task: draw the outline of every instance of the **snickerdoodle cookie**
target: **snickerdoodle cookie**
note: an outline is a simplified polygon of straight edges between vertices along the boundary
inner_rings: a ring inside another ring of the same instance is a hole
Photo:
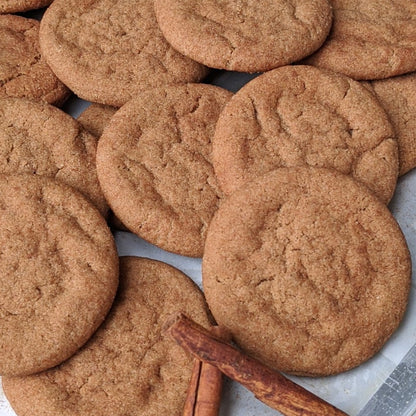
[[[0,98],[0,173],[30,173],[44,176],[53,177],[77,189],[90,199],[97,207],[104,216],[108,212],[108,206],[98,182],[95,162],[97,143],[97,139],[89,133],[73,118],[59,109],[48,104],[21,98]]]
[[[221,88],[204,84],[186,84],[143,92],[122,107],[111,119],[99,141],[97,152],[97,171],[101,187],[112,210],[127,228],[146,240],[163,249],[187,256],[202,257],[206,229],[219,203],[221,195],[216,180],[211,162],[211,142],[218,117],[222,109],[233,94]]]
[[[205,327],[209,326],[208,313],[202,293],[190,279],[172,267],[154,260],[122,257],[120,261],[120,287],[112,309],[104,323],[85,347],[59,367],[37,375],[27,377],[3,378],[3,385],[6,396],[19,416],[43,416],[48,415],[75,416],[138,415],[143,416],[166,415],[178,416],[182,415],[185,398],[192,370],[192,360],[175,341],[161,333],[164,322],[173,313],[184,312]]]
[[[333,168],[358,180],[366,185],[385,202],[389,201],[395,189],[398,173],[398,153],[394,130],[384,110],[374,95],[358,82],[340,74],[310,66],[295,65],[282,67],[268,72],[252,80],[236,93],[224,109],[219,118],[213,142],[213,164],[220,186],[225,193],[229,194],[240,187],[247,181],[278,167],[309,166]]]
[[[307,63],[339,72],[358,80],[380,79],[402,74],[416,70],[416,38],[415,34],[416,20],[416,2],[412,0],[330,0],[333,8],[334,18],[332,28],[328,38],[318,51],[306,60]]]
[[[326,38],[330,29],[332,20],[332,11],[328,0],[268,0],[260,2],[256,0],[238,1],[211,0],[207,1],[187,0],[155,0],[155,10],[159,25],[167,40],[179,51],[185,55],[210,67],[245,72],[260,72],[291,63],[309,55],[320,47]]]
[[[0,97],[24,97],[36,99],[40,99],[52,104],[58,105],[62,104],[71,93],[66,87],[53,73],[40,53],[39,42],[39,21],[15,15],[6,15],[0,15]]]
[[[153,8],[153,1],[145,0],[55,0],[45,13],[41,22],[40,39],[41,51],[54,73],[80,97],[90,101],[116,106],[121,106],[139,91],[146,88],[169,84],[198,81],[206,74],[206,68],[179,53],[168,44],[159,30]]]
[[[385,205],[362,185],[345,175],[322,168],[299,167],[277,169],[245,185],[223,201],[208,229],[202,267],[204,291],[210,308],[217,322],[230,330],[235,340],[242,348],[278,370],[295,374],[316,376],[334,374],[357,366],[377,352],[397,327],[405,311],[410,287],[410,255],[400,228]]]
[[[0,244],[1,248],[0,265],[0,375],[23,375],[35,373],[55,366],[74,354],[89,338],[103,321],[112,303],[118,283],[118,259],[114,240],[105,221],[96,208],[79,193],[72,188],[53,179],[32,175],[0,175]]]

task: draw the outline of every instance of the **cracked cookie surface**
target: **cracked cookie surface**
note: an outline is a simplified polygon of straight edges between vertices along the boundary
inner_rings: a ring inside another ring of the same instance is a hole
[[[395,188],[398,174],[398,153],[394,130],[384,110],[372,93],[358,82],[340,74],[308,66],[299,65],[282,67],[264,74],[251,81],[235,94],[219,117],[213,142],[213,165],[221,188],[228,195],[248,181],[278,167],[309,166],[333,168],[345,174],[349,174],[367,186],[386,203],[391,199]]]
[[[223,201],[208,229],[202,267],[204,294],[216,321],[230,330],[235,340],[242,348],[278,370],[295,374],[316,376],[334,374],[357,366],[377,352],[399,324],[405,310],[410,286],[410,255],[400,228],[384,204],[364,187],[349,177],[326,168],[280,168],[261,177],[239,189]]]
[[[1,248],[0,265],[0,375],[22,375],[35,373],[57,365],[75,353],[88,339],[102,322],[112,303],[118,283],[118,259],[114,240],[102,216],[81,194],[64,184],[49,178],[30,175],[0,175],[0,244]]]
[[[383,80],[370,81],[370,84],[378,99],[389,116],[394,128],[396,132],[399,152],[399,175],[403,175],[408,172],[416,166],[416,72]]]
[[[206,1],[186,0],[155,0],[155,10],[159,25],[167,40],[180,52],[210,67],[245,72],[260,72],[291,63],[312,53],[323,43],[329,31],[332,20],[332,10],[327,0],[270,0],[258,2],[257,0],[210,0]]]
[[[169,316],[180,311],[191,317],[204,327],[209,327],[208,312],[202,293],[190,279],[172,266],[148,259],[120,257],[120,287],[113,306],[107,318],[91,340],[72,358],[57,368],[38,375],[26,377],[3,378],[3,388],[12,406],[20,416],[40,416],[51,415],[72,416],[139,415],[143,416],[164,415],[181,416],[192,369],[193,360],[173,339],[161,333],[163,324]]]
[[[163,249],[187,256],[202,257],[206,228],[218,206],[221,196],[211,162],[211,142],[218,117],[222,109],[233,94],[216,86],[201,84],[188,84],[144,92],[121,108],[112,118],[99,141],[97,152],[97,170],[100,183],[109,204],[115,214],[127,228],[141,237]]]
[[[361,80],[380,79],[402,74],[416,70],[416,37],[415,33],[416,21],[416,1],[410,0],[331,0],[334,16],[333,26],[327,40],[319,50],[305,61],[306,63],[330,69],[347,75],[355,79]]]
[[[59,109],[47,104],[20,98],[5,98],[0,100],[0,172],[9,174],[16,173],[30,173],[54,178],[76,188],[94,203],[103,215],[107,215],[108,207],[98,181],[95,160],[97,144],[97,139],[89,133],[73,118]]]
[[[198,81],[206,74],[206,68],[177,52],[167,43],[159,29],[154,13],[152,1],[142,0],[132,2],[128,0],[55,0],[45,13],[41,22],[40,41],[42,53],[56,75],[80,97],[93,102],[116,106],[120,106],[143,89],[169,84]]]
[[[0,15],[0,97],[24,97],[43,100],[51,104],[60,105],[68,98],[70,92],[66,87],[53,73],[40,53],[39,40],[39,22],[33,19],[30,19],[15,15]]]

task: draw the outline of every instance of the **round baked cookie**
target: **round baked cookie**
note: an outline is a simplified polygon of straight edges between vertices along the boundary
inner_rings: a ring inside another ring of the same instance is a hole
[[[156,17],[163,34],[173,47],[185,55],[210,67],[245,72],[260,72],[291,63],[309,55],[320,47],[328,35],[332,20],[332,11],[328,0],[268,0],[260,2],[256,0],[236,1],[212,0],[208,1],[186,0],[155,0]]]
[[[326,41],[320,49],[305,61],[306,63],[333,70],[342,73],[359,80],[380,79],[411,72],[416,70],[416,39],[415,35],[416,19],[416,1],[409,0],[331,0],[334,16],[332,29]]]
[[[110,206],[115,214],[127,228],[144,239],[163,249],[187,256],[202,257],[206,229],[219,203],[221,196],[211,162],[211,141],[219,114],[233,94],[216,86],[201,84],[188,84],[146,91],[123,106],[111,119],[99,141],[97,152],[97,172],[102,189]]]
[[[59,109],[48,104],[20,98],[5,98],[0,100],[0,173],[31,173],[44,176],[53,177],[77,189],[85,195],[99,208],[100,212],[105,216],[108,211],[108,207],[98,181],[95,162],[97,139],[89,133],[73,118]]]
[[[101,323],[111,306],[118,283],[118,259],[114,240],[104,220],[96,208],[74,189],[53,179],[31,175],[0,175],[0,204],[2,211],[0,218],[0,242],[2,254],[0,258],[0,350],[0,375],[23,375],[35,373],[55,366],[74,354],[89,338]]]
[[[159,29],[153,9],[153,2],[148,0],[138,0],[133,2],[129,0],[55,0],[47,10],[41,22],[40,41],[42,53],[56,75],[80,97],[90,101],[119,107],[143,89],[169,84],[198,81],[206,74],[206,68],[177,52],[167,43]]]
[[[120,287],[112,309],[104,323],[85,347],[59,367],[40,374],[26,377],[3,378],[4,391],[13,408],[19,416],[107,416],[137,415],[144,416],[165,415],[182,416],[185,397],[192,370],[193,361],[171,337],[162,334],[162,325],[171,314],[181,311],[205,327],[209,326],[208,313],[203,295],[194,283],[179,271],[163,263],[148,259],[121,257],[120,262]]]
[[[15,15],[0,15],[0,98],[9,96],[16,97],[24,97],[43,100],[49,103],[57,105],[62,105],[71,93],[67,88],[53,73],[40,53],[39,40],[39,21]]]
[[[47,6],[52,3],[53,0],[2,0],[0,3],[0,13],[11,13],[22,12],[41,8]]]
[[[92,103],[88,108],[81,113],[77,120],[85,129],[98,138],[102,135],[104,129],[109,122],[111,118],[115,113],[118,108],[110,106],[94,103]]]
[[[374,95],[358,82],[343,75],[309,66],[296,65],[278,68],[253,79],[236,93],[221,113],[216,128],[213,144],[213,164],[221,189],[228,195],[248,181],[278,167],[310,166],[332,168],[349,175],[366,185],[387,204],[395,189],[398,173],[398,154],[394,131],[385,112]]]
[[[389,116],[397,135],[399,154],[399,175],[403,175],[412,169],[416,166],[416,72],[383,80],[372,81],[371,86],[381,104]]]
[[[362,185],[345,175],[322,168],[299,167],[295,168],[279,168],[247,184],[224,200],[209,226],[202,265],[204,294],[216,321],[229,329],[237,344],[249,353],[278,370],[299,375],[319,376],[339,373],[358,365],[369,358],[379,350],[399,324],[405,310],[410,286],[410,256],[401,230],[385,205]]]

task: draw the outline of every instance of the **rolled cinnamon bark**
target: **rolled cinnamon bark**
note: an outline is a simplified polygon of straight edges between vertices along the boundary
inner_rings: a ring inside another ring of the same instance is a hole
[[[184,407],[183,416],[195,416],[195,411],[198,393],[198,389],[200,377],[202,362],[195,358],[194,360],[194,364],[192,373],[188,389]]]
[[[218,416],[220,406],[223,376],[220,370],[216,367],[195,358],[193,370],[188,390],[184,408],[183,416]],[[214,327],[211,329],[214,334],[222,339],[226,339],[226,335],[219,327]]]
[[[214,335],[182,314],[178,314],[166,324],[166,331],[186,350],[202,361],[216,367],[223,373],[232,379],[240,383],[253,392],[258,399],[287,416],[347,416],[346,414],[307,390],[289,380],[279,373],[266,366],[257,360],[248,356]]]

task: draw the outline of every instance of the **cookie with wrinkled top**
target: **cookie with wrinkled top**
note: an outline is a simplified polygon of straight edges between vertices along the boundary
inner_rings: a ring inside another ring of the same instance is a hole
[[[259,2],[255,0],[237,1],[212,0],[208,1],[186,0],[155,0],[155,10],[159,25],[164,35],[173,47],[185,55],[212,68],[249,72],[261,72],[297,61],[317,50],[327,37],[332,21],[332,11],[328,0],[293,0],[289,1],[271,0]]]
[[[211,85],[201,84],[187,84],[147,91],[123,106],[111,119],[99,141],[97,152],[97,171],[101,187],[112,210],[126,227],[144,239],[163,249],[187,256],[202,257],[206,229],[220,201],[221,196],[211,162],[211,141],[219,114],[232,95],[229,91]]]
[[[96,138],[89,133],[73,118],[59,109],[48,104],[21,98],[0,98],[0,173],[30,173],[38,175],[52,177],[77,189],[93,202],[104,216],[108,213],[108,207],[98,181],[95,162],[97,143]]]
[[[378,351],[398,326],[406,307],[410,286],[411,268],[409,251],[399,226],[385,205],[363,186],[349,177],[323,168],[298,167],[277,169],[240,188],[222,202],[208,229],[202,267],[204,294],[216,321],[228,329],[239,346],[249,353],[278,370],[299,375],[320,376],[338,373],[354,367],[368,359]]]
[[[55,0],[45,13],[41,21],[40,38],[41,51],[54,73],[80,97],[90,101],[119,107],[143,89],[169,84],[199,81],[207,72],[205,67],[180,54],[167,43],[159,29],[154,13],[152,1],[140,0],[133,2],[126,0]]]
[[[367,186],[387,204],[395,189],[398,173],[398,153],[394,130],[384,110],[374,95],[358,82],[340,74],[310,66],[294,65],[272,70],[252,80],[239,90],[225,107],[218,120],[213,143],[213,165],[221,188],[228,195],[253,178],[279,167],[311,166],[333,168],[345,174],[350,175]]]
[[[333,70],[347,75],[358,80],[380,79],[411,72],[416,70],[416,38],[415,34],[416,20],[416,1],[409,0],[331,0],[334,16],[332,28],[328,38],[320,49],[305,61],[306,63]]]
[[[383,80],[376,80],[369,83],[381,104],[388,114],[396,132],[399,152],[399,175],[403,175],[408,172],[416,166],[416,72]]]
[[[0,15],[0,97],[24,97],[43,100],[51,104],[58,105],[62,105],[71,93],[68,89],[53,73],[40,53],[39,40],[39,21],[15,15]]]
[[[56,368],[37,375],[26,377],[3,378],[4,391],[14,410],[21,416],[41,416],[50,415],[73,416],[139,415],[143,416],[164,415],[181,416],[194,360],[170,337],[162,334],[162,327],[169,315],[182,311],[205,327],[209,326],[208,313],[203,295],[196,285],[178,270],[166,264],[148,259],[121,257],[120,262],[120,287],[112,309],[106,320],[87,345],[68,361]]]
[[[118,283],[118,258],[114,240],[103,218],[95,207],[74,189],[53,179],[31,175],[0,175],[0,243],[1,247],[0,268],[0,374],[12,376],[32,374],[53,367],[71,356],[87,341],[104,319],[111,306]]]
[[[38,9],[47,6],[52,3],[53,0],[2,0],[0,4],[0,13],[9,13],[24,12],[30,10]]]

